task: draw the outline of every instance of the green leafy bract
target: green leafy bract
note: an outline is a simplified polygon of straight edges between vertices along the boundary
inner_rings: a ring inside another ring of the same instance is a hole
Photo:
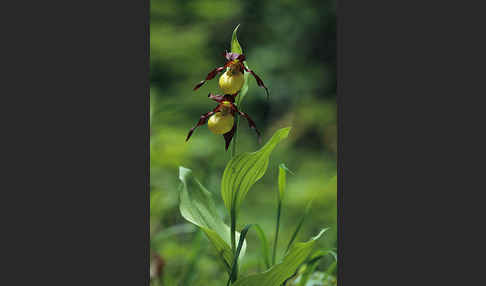
[[[224,171],[222,179],[221,188],[222,197],[226,208],[231,211],[233,207],[237,210],[251,187],[265,174],[268,166],[270,154],[279,142],[287,137],[290,131],[291,127],[288,127],[277,130],[270,140],[258,151],[250,153],[248,152],[242,153],[232,158],[227,165]]]
[[[240,25],[238,24],[235,28],[232,34],[231,47],[231,52],[241,54],[243,54],[242,49],[238,41],[237,36],[237,31]]]
[[[327,229],[323,229],[320,233],[307,242],[295,243],[281,263],[275,265],[267,271],[257,274],[251,275],[238,279],[232,286],[253,286],[257,285],[274,286],[280,286],[297,271],[298,267],[303,263],[310,254],[316,241]]]
[[[240,25],[237,25],[233,32],[232,36],[231,45],[231,52],[241,54],[243,54],[243,51],[239,42],[237,38],[237,31]],[[241,104],[248,91],[248,78],[250,74],[251,73],[245,72],[244,75],[244,82],[243,86],[240,91],[237,100],[237,104]],[[247,61],[242,62],[247,67],[245,68],[249,68]]]
[[[230,272],[234,257],[230,245],[230,228],[226,225],[218,214],[210,192],[194,177],[191,170],[180,166],[179,171],[179,178],[182,183],[180,197],[180,204],[179,206],[181,215],[188,221],[200,227],[204,232],[222,258],[228,272]],[[241,253],[240,258],[244,256],[246,246],[246,242],[244,242]],[[236,233],[236,238],[239,239],[239,233]]]

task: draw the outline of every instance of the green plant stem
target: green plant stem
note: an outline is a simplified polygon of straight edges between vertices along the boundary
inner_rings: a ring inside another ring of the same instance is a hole
[[[238,130],[238,127],[239,119],[237,115],[235,118],[235,123],[234,123],[236,127],[235,133],[233,137],[233,140],[231,144],[232,145],[231,150],[231,158],[235,157],[236,155],[236,146]]]
[[[282,202],[281,202],[280,198],[279,198],[277,210],[276,225],[276,231],[273,248],[272,265],[274,265],[276,260],[276,252],[278,240],[279,233],[280,219]]]
[[[236,255],[236,211],[235,207],[233,207],[230,212],[231,226],[231,243],[232,251],[233,255]],[[235,133],[233,137],[231,151],[231,158],[234,158],[236,155],[236,147],[238,135],[239,123],[239,116],[235,116],[235,123],[234,123],[236,127]],[[236,260],[235,269],[231,278],[232,283],[236,281],[238,273],[238,267],[237,262]],[[240,100],[241,96],[239,95],[236,99],[236,105],[239,109],[240,107]],[[233,206],[235,205],[234,203]]]
[[[239,115],[235,116],[235,123],[234,123],[236,127],[235,133],[233,137],[231,151],[231,157],[232,159],[236,155],[238,131],[239,129]],[[239,96],[236,96],[236,105],[239,110],[242,111],[241,108],[240,103],[241,95],[237,95]]]
[[[234,258],[233,264],[232,265],[230,274],[230,278],[227,283],[227,286],[229,286],[231,281],[231,278],[237,270],[237,263],[240,253],[241,250],[243,246],[245,238],[248,232],[252,225],[253,224],[247,224],[243,229],[240,234],[238,245],[236,251]]]

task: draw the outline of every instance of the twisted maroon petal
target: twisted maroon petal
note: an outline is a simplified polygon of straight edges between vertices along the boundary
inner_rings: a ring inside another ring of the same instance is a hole
[[[252,130],[253,128],[257,134],[259,144],[260,142],[261,144],[261,134],[257,128],[256,125],[249,115],[243,112],[239,111],[237,107],[234,104],[232,107],[232,111],[236,112],[237,113],[243,117],[246,118],[249,124],[249,126]]]
[[[227,66],[226,64],[225,66],[219,67],[215,69],[208,73],[208,74],[205,80],[203,80],[196,85],[193,90],[195,91],[196,90],[202,86],[205,82],[214,78],[218,73],[223,71]]]
[[[259,131],[256,127],[256,125],[253,120],[249,117],[249,115],[243,112],[239,111],[239,114],[245,118],[246,118],[249,124],[249,126],[252,130],[253,128],[257,134],[258,140],[260,144],[261,142],[261,135]]]
[[[221,103],[224,101],[228,101],[232,103],[236,102],[235,101],[235,98],[238,94],[238,92],[232,95],[230,94],[221,95],[209,93],[207,97],[219,103]]]
[[[187,136],[186,141],[188,141],[195,129],[200,126],[205,124],[208,118],[216,112],[214,111],[212,111],[202,115],[201,116],[199,120],[195,126],[191,128]]]
[[[210,93],[209,92],[208,97],[211,99],[219,103],[221,103],[224,99],[224,95],[219,95]]]
[[[257,82],[258,86],[262,87],[264,88],[266,92],[267,98],[268,100],[269,94],[267,87],[264,84],[261,78],[257,75],[251,70],[245,66],[245,71],[250,72],[255,78]]]

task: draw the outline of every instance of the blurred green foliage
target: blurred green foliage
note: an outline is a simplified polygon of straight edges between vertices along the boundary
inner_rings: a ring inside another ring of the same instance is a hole
[[[264,90],[256,85],[254,78],[250,77],[249,90],[241,109],[252,117],[263,134],[263,143],[279,128],[293,126],[290,136],[273,151],[267,173],[253,188],[243,203],[238,220],[238,229],[249,223],[261,224],[269,241],[273,241],[278,183],[278,165],[283,162],[296,175],[288,175],[286,191],[282,212],[277,260],[282,258],[282,253],[309,200],[314,199],[311,211],[296,241],[305,241],[325,227],[331,228],[319,241],[316,249],[337,248],[336,158],[337,142],[336,75],[336,30],[335,1],[285,0],[280,1],[258,0],[243,1],[221,0],[151,0],[150,53],[150,107],[151,125],[150,212],[151,252],[160,256],[164,262],[161,285],[177,285],[183,281],[191,285],[224,285],[227,277],[207,239],[181,217],[178,207],[178,167],[183,166],[192,169],[195,175],[213,194],[222,216],[229,222],[220,194],[221,177],[231,152],[224,152],[224,137],[214,135],[204,126],[197,129],[189,141],[185,142],[186,134],[203,113],[210,111],[217,104],[206,97],[209,92],[220,93],[217,83],[218,76],[195,92],[191,89],[214,68],[224,64],[223,52],[230,49],[231,34],[235,26],[239,23],[238,39],[251,67],[263,80],[270,91],[270,98],[267,102]],[[259,253],[260,244],[255,231],[248,234],[248,248],[240,269],[242,276],[262,269]],[[257,150],[259,146],[254,133],[243,120],[239,127],[238,152]],[[324,270],[333,261],[325,258],[318,269]]]

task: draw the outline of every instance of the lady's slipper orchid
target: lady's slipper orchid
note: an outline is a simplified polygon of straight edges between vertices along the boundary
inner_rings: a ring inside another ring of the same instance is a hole
[[[214,95],[210,93],[207,97],[219,103],[218,106],[208,113],[202,115],[196,125],[192,128],[190,130],[185,141],[188,141],[195,129],[200,126],[205,124],[208,120],[208,127],[213,134],[223,135],[225,142],[225,150],[227,150],[236,130],[236,124],[234,124],[234,116],[240,115],[247,119],[249,124],[249,127],[255,130],[260,139],[260,132],[258,131],[254,122],[246,113],[239,111],[234,103],[235,99],[235,95],[225,94],[227,95]]]
[[[223,90],[224,94],[236,94],[242,87],[244,83],[244,72],[248,72],[252,74],[255,78],[257,82],[258,86],[264,88],[268,98],[269,94],[267,87],[264,84],[260,77],[251,70],[246,67],[243,62],[245,61],[245,56],[241,54],[229,52],[225,52],[224,55],[227,61],[225,65],[217,68],[211,71],[207,76],[205,80],[203,80],[194,87],[194,90],[196,90],[202,86],[205,82],[214,78],[218,73],[223,71],[226,69],[225,73],[220,77],[219,82],[219,87]]]

